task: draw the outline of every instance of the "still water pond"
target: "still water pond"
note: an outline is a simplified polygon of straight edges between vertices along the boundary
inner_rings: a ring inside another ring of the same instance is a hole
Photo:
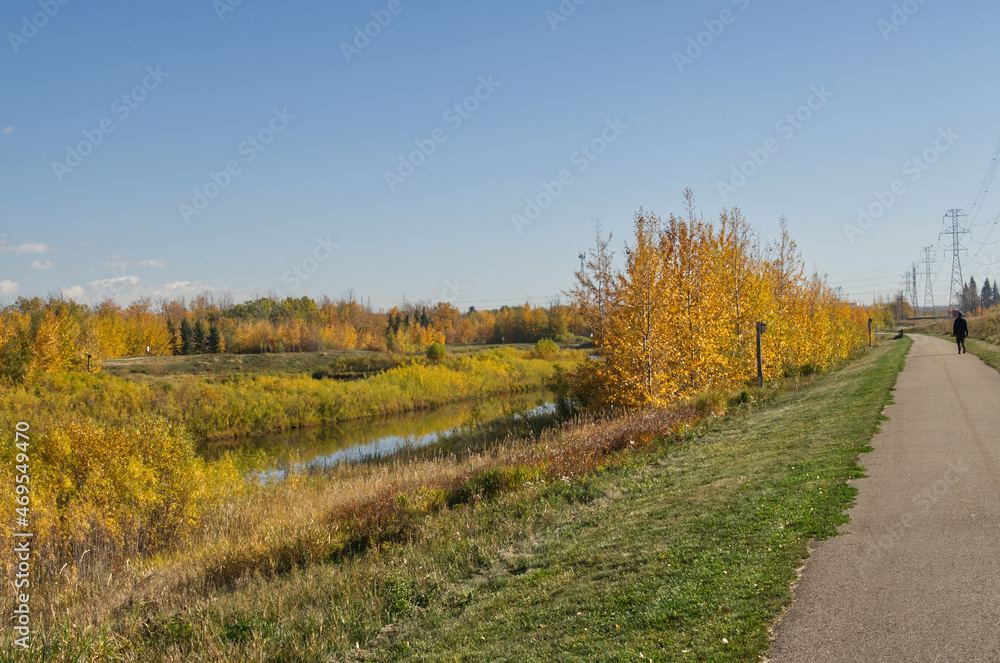
[[[230,449],[264,480],[280,479],[290,466],[317,468],[332,466],[344,461],[355,461],[387,456],[405,448],[417,448],[434,443],[450,432],[465,425],[487,421],[509,414],[530,415],[551,411],[553,407],[548,392],[540,390],[523,394],[499,396],[450,404],[434,409],[256,436],[242,441],[236,448],[215,444],[205,444],[199,452],[206,458],[218,457],[225,449]]]

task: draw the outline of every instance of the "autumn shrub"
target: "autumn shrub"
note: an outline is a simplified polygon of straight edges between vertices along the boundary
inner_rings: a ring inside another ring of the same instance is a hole
[[[610,393],[611,385],[606,381],[602,372],[602,367],[603,358],[590,358],[567,371],[566,377],[569,395],[574,402],[585,411],[594,412],[606,411],[612,400]]]
[[[196,456],[192,438],[177,425],[156,416],[145,416],[127,425],[102,424],[82,417],[50,429],[29,429],[30,525],[38,575],[51,578],[59,574],[74,577],[105,574],[129,560],[170,547],[199,525],[203,513],[226,496],[238,495],[244,482],[227,455],[210,464]],[[12,500],[0,503],[0,530],[8,541],[14,506]],[[12,453],[4,450],[0,479],[12,486]]]
[[[536,344],[532,352],[533,357],[541,359],[552,359],[558,356],[560,350],[557,342],[551,339],[540,339]]]
[[[438,342],[434,342],[427,348],[426,355],[429,360],[436,362],[444,359],[447,355],[447,351],[444,345]]]

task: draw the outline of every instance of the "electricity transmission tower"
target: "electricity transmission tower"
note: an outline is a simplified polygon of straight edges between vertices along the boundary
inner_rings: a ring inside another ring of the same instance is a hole
[[[936,262],[932,254],[933,246],[928,246],[923,249],[924,257],[921,263],[924,268],[925,289],[924,292],[924,308],[929,307],[932,318],[935,314],[935,306],[933,297],[932,276],[932,265]]]
[[[904,297],[913,307],[915,312],[919,305],[917,296],[916,277],[916,263],[911,263],[911,265],[904,274],[901,285],[904,293]]]
[[[902,311],[903,300],[909,302],[913,309],[914,317],[917,313],[917,308],[920,304],[917,300],[917,263],[911,263],[903,275],[901,283],[900,281],[899,302],[900,310]]]
[[[963,223],[967,217],[960,209],[950,209],[944,219],[951,219],[951,228],[942,232],[941,235],[952,235],[952,247],[946,251],[952,253],[952,275],[950,289],[950,296],[949,306],[960,308],[964,286],[961,264],[961,252],[966,250],[961,244],[961,235],[971,233]]]

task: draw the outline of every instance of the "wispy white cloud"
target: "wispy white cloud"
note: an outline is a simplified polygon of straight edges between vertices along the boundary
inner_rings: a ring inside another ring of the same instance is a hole
[[[11,134],[15,132],[15,127],[13,126],[6,126],[2,131],[3,134]]]
[[[120,296],[127,296],[128,292],[140,283],[139,277],[128,275],[122,275],[111,278],[96,280],[84,285],[77,285],[61,289],[61,295],[79,301],[101,301],[108,298],[116,298]]]
[[[13,294],[18,290],[19,286],[17,283],[9,280],[0,280],[0,294],[8,295]]]
[[[60,292],[63,296],[82,303],[100,302],[110,298],[120,305],[126,305],[143,297],[174,299],[185,297],[190,298],[207,291],[222,292],[222,289],[211,288],[203,284],[189,281],[180,281],[169,283],[144,283],[139,277],[118,272],[112,278],[100,279],[84,284],[62,288]]]
[[[109,261],[104,264],[104,269],[111,269],[122,270],[137,267],[154,268],[158,269],[167,267],[165,260],[149,259],[138,261],[131,261],[126,259],[122,256],[118,255],[113,260]]]
[[[25,243],[18,246],[8,244],[5,239],[0,239],[0,253],[17,254],[37,254],[50,253],[53,249],[45,244],[37,243]]]
[[[152,296],[161,297],[173,298],[182,296],[189,297],[209,291],[216,292],[221,292],[221,289],[210,288],[202,284],[198,284],[188,281],[179,281],[167,284],[162,284],[153,291]]]
[[[36,260],[31,263],[31,269],[38,270],[47,270],[51,269],[56,265],[51,261],[44,261],[44,262]]]

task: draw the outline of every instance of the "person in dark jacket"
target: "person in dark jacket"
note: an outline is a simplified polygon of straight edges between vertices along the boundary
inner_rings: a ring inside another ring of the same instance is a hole
[[[968,335],[968,325],[966,319],[963,317],[961,312],[958,312],[958,317],[954,320],[953,327],[953,334],[956,339],[958,347],[958,353],[961,354],[965,352],[965,339]]]

